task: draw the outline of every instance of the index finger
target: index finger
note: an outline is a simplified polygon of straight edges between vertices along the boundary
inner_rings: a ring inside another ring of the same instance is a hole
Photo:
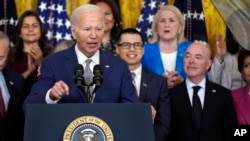
[[[60,83],[61,87],[66,95],[69,95],[69,89],[68,85],[64,82],[62,80],[62,83]]]
[[[166,70],[167,74],[173,74],[175,72],[173,71]]]

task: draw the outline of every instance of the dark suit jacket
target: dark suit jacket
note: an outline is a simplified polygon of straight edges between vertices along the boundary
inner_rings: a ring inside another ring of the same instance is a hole
[[[47,92],[57,81],[61,80],[65,82],[69,87],[69,96],[65,96],[60,99],[58,103],[86,103],[87,101],[86,94],[79,89],[74,81],[74,69],[78,62],[75,50],[75,46],[65,50],[51,55],[45,58],[43,61],[41,69],[41,74],[37,82],[33,86],[31,90],[30,94],[26,99],[24,105],[31,103],[46,103],[45,96]],[[103,73],[103,82],[100,87],[96,92],[94,103],[105,103],[128,102],[140,102],[136,94],[136,91],[132,83],[132,79],[127,64],[119,58],[114,56],[109,53],[100,50],[100,63]]]
[[[157,112],[154,122],[155,141],[164,141],[168,138],[170,127],[170,103],[167,86],[167,82],[165,78],[161,77],[143,69],[142,70],[141,82],[140,91],[140,98],[141,102],[150,103],[154,106]]]
[[[24,115],[22,111],[22,107],[25,96],[24,89],[24,81],[23,77],[19,74],[6,68],[2,70],[2,72],[4,76],[5,82],[7,86],[10,96],[6,116],[4,119],[0,116],[0,141],[22,141],[23,137],[24,119]]]
[[[209,81],[206,81],[206,86],[204,104],[201,123],[201,127],[199,132],[195,127],[192,107],[189,99],[186,85],[185,81],[180,84],[176,86],[170,91],[171,111],[171,128],[170,132],[172,141],[229,141],[230,126],[236,123],[236,116],[232,98],[230,90]]]

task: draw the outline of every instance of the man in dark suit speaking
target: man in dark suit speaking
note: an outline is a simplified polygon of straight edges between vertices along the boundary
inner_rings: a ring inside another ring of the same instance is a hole
[[[44,59],[41,68],[41,74],[37,82],[33,86],[29,95],[25,101],[25,104],[32,103],[84,103],[88,102],[95,103],[106,103],[129,102],[137,102],[139,101],[132,83],[132,79],[126,63],[120,59],[103,51],[99,50],[103,36],[105,27],[103,11],[99,7],[89,4],[81,6],[74,10],[71,17],[71,29],[72,35],[76,42],[75,46],[63,51],[51,55]],[[98,90],[93,92],[93,90],[96,85],[91,85],[90,93],[93,93],[92,97],[89,102],[88,91],[85,92],[86,87],[79,89],[74,79],[74,67],[79,64],[83,65],[84,71],[84,76],[85,80],[80,83],[90,84],[87,80],[85,75],[91,71],[93,72],[93,67],[100,64],[101,73],[100,81],[103,81]]]
[[[171,127],[170,134],[172,141],[228,141],[230,132],[230,126],[236,123],[236,119],[235,110],[231,94],[229,90],[217,84],[213,83],[206,79],[206,72],[210,67],[212,62],[210,58],[211,55],[209,45],[204,42],[195,42],[187,48],[184,58],[184,69],[187,76],[186,80],[173,88],[170,93],[171,109]]]
[[[133,77],[134,77],[133,83],[135,86],[137,91],[137,95],[139,96],[141,102],[150,103],[152,111],[154,128],[155,137],[155,141],[166,141],[168,137],[170,128],[170,104],[167,85],[167,80],[164,78],[150,72],[142,68],[142,66],[140,62],[144,52],[144,46],[143,37],[140,32],[135,29],[131,28],[123,29],[118,37],[118,44],[116,48],[117,53],[121,59],[127,62],[128,65]]]

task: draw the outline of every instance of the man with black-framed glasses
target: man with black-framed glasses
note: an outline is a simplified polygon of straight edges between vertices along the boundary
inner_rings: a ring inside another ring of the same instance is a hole
[[[167,139],[169,133],[170,121],[170,106],[168,93],[167,82],[164,78],[156,75],[142,68],[142,66],[140,62],[142,57],[144,53],[144,42],[141,33],[136,30],[137,29],[129,28],[121,31],[118,37],[116,51],[119,57],[127,63],[131,72],[131,75],[133,79],[133,83],[136,89],[138,97],[140,98],[141,102],[151,103],[152,116],[153,120],[155,136],[155,141],[163,141]]]

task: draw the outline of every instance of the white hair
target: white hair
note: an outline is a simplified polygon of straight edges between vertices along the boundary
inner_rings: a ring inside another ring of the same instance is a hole
[[[80,14],[90,12],[99,12],[101,13],[103,18],[102,17],[103,21],[103,26],[104,24],[104,14],[102,9],[95,5],[91,4],[85,4],[81,6],[80,6],[73,11],[71,17],[70,16],[70,21],[71,25],[76,25],[78,21],[79,15]]]
[[[211,56],[211,49],[209,44],[208,43],[208,42],[200,40],[196,40],[192,43],[195,43],[203,45],[208,51],[208,55]]]
[[[0,31],[0,40],[5,40],[7,43],[8,46],[10,42],[9,39],[9,38],[4,32]]]

